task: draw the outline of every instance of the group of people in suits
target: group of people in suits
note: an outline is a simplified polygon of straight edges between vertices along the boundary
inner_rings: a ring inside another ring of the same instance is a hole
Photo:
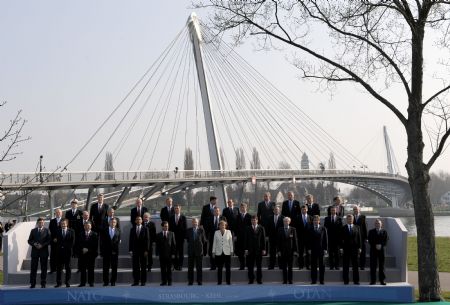
[[[380,219],[375,220],[375,229],[367,231],[366,220],[356,205],[351,214],[344,216],[344,209],[339,197],[334,198],[334,204],[327,208],[328,215],[321,225],[320,206],[307,194],[304,205],[294,198],[293,192],[288,192],[286,201],[279,206],[272,202],[270,192],[266,192],[262,201],[258,203],[256,215],[249,215],[247,204],[242,203],[236,208],[231,198],[222,212],[217,205],[217,198],[211,195],[209,203],[203,206],[200,219],[193,218],[188,229],[187,218],[182,213],[180,205],[174,203],[169,196],[160,212],[162,232],[156,233],[156,227],[140,197],[130,212],[129,252],[132,260],[133,276],[133,286],[146,286],[147,272],[151,271],[153,263],[153,247],[155,243],[161,270],[161,285],[172,285],[172,270],[182,270],[184,261],[184,243],[187,242],[188,270],[188,285],[193,285],[195,267],[197,284],[202,285],[203,256],[210,255],[210,270],[217,270],[217,284],[222,284],[224,266],[226,284],[231,284],[231,256],[236,255],[239,260],[239,270],[248,270],[248,284],[262,284],[262,256],[269,256],[268,270],[274,269],[276,265],[281,269],[284,284],[293,284],[293,262],[297,256],[299,269],[311,269],[311,284],[324,284],[324,256],[329,255],[329,270],[339,270],[339,260],[342,255],[343,279],[345,284],[349,284],[349,267],[351,262],[353,271],[353,282],[359,285],[359,268],[365,269],[365,241],[370,245],[370,263],[371,285],[376,283],[377,268],[380,283],[385,285],[384,252],[388,237]],[[41,263],[41,288],[46,286],[47,262],[50,248],[50,272],[56,272],[56,287],[62,286],[62,270],[65,269],[65,286],[70,287],[72,257],[78,257],[78,269],[81,274],[79,286],[94,285],[95,260],[99,253],[103,260],[103,286],[114,286],[117,280],[117,269],[121,239],[120,220],[114,216],[114,210],[105,203],[103,194],[99,194],[89,212],[78,209],[76,198],[71,203],[71,209],[67,210],[63,219],[61,209],[55,209],[55,217],[50,221],[49,229],[45,228],[43,219],[38,219],[37,227],[31,231],[28,242],[32,249],[30,288],[35,288],[38,264]]]

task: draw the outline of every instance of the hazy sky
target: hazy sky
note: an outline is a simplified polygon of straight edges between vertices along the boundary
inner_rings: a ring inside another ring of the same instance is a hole
[[[182,28],[191,12],[188,1],[63,1],[0,1],[0,99],[8,101],[8,106],[0,112],[1,126],[19,109],[23,109],[23,115],[28,121],[24,133],[33,139],[19,148],[24,153],[13,161],[0,165],[0,171],[34,171],[40,155],[44,155],[44,164],[48,170],[64,164],[70,159],[136,81]],[[248,41],[235,50],[289,97],[361,160],[374,170],[382,170],[386,168],[381,127],[386,124],[401,171],[405,175],[406,146],[404,129],[391,112],[363,92],[361,88],[349,84],[339,88],[333,95],[318,91],[316,84],[299,80],[297,71],[285,58],[291,51],[256,52],[252,41]],[[432,171],[448,170],[450,163],[450,153],[448,149],[434,166]],[[77,167],[70,170],[85,170],[91,161],[87,158],[78,160]],[[200,18],[205,15],[205,11],[196,11]],[[116,169],[126,169],[117,164]]]

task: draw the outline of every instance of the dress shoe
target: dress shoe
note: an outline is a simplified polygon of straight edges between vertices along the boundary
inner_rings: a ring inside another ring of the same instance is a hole
[[[213,271],[217,269],[215,267],[211,267],[209,270]]]
[[[383,281],[379,283],[381,284],[379,285],[383,285],[383,286],[387,284]]]
[[[66,288],[70,288],[70,284],[68,283],[65,284]]]
[[[370,282],[370,285],[375,285],[377,283],[373,282]]]
[[[46,284],[41,284],[41,288],[46,288]]]
[[[262,281],[257,281],[258,284],[262,284]]]
[[[240,267],[239,270],[245,270],[245,267]]]
[[[361,267],[360,270],[365,270],[365,268],[363,267]]]
[[[310,267],[306,267],[307,270],[310,270]]]
[[[198,282],[198,285],[201,286],[202,284],[202,282]]]
[[[146,285],[146,283],[142,283],[139,285],[144,286]]]
[[[81,271],[79,270],[77,270],[76,273],[81,273]]]
[[[150,266],[148,269],[147,267],[147,271],[150,272],[151,272],[151,268],[152,269]]]
[[[61,287],[61,284],[58,284],[53,287],[55,288],[57,288]]]
[[[291,281],[287,282],[290,284],[293,284],[293,282]]]
[[[85,284],[79,284],[78,287],[85,287]]]
[[[286,280],[285,282],[284,280],[282,284],[287,284]]]
[[[354,285],[360,285],[360,283],[358,282],[354,282]]]
[[[340,270],[340,268],[339,267],[335,267],[334,270]]]
[[[248,284],[253,284],[255,282],[253,281],[249,281]]]
[[[91,283],[90,282],[89,287],[94,287],[94,285],[95,284]]]
[[[111,286],[115,286],[115,282],[111,282]]]
[[[303,270],[303,267],[299,267],[299,270]]]
[[[161,283],[160,286],[165,286],[167,284],[165,283]]]
[[[48,272],[48,274],[52,274],[56,272],[55,271],[52,271]]]
[[[222,283],[223,282],[218,282],[217,285],[221,285]]]
[[[103,286],[108,286],[108,283],[104,283]]]
[[[315,282],[311,282],[311,285],[315,285],[317,283]]]
[[[228,282],[225,284],[230,285],[231,285],[231,282]]]
[[[187,284],[189,285],[187,286],[192,286],[194,284],[191,282]]]
[[[273,267],[268,267],[268,270],[273,270],[275,268]]]
[[[344,282],[344,285],[348,285],[350,283],[348,282]]]
[[[35,284],[31,284],[30,286],[30,290],[31,289],[35,288]]]
[[[138,283],[135,283],[131,284],[131,286],[138,286],[140,284]]]
[[[167,284],[168,286],[172,286],[172,282],[168,282]]]
[[[324,282],[322,281],[319,283],[322,285],[324,285]]]

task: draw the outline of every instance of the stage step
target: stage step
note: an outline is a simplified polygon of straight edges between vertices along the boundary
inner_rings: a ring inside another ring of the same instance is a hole
[[[9,285],[23,285],[29,282],[29,271],[20,271],[19,273],[9,273]],[[263,268],[263,282],[269,282],[282,283],[282,271],[278,269],[272,270],[267,270],[267,268]],[[293,279],[295,283],[310,283],[310,270],[298,270],[298,268],[293,270]],[[130,284],[133,282],[132,275],[132,270],[129,268],[119,268],[117,283]],[[247,270],[240,270],[237,268],[232,268],[231,275],[231,281],[244,283],[248,282]],[[342,270],[328,270],[328,267],[325,272],[325,282],[342,282]],[[217,271],[212,271],[207,268],[203,268],[203,282],[208,283],[217,283]],[[386,268],[387,282],[400,282],[400,271],[395,268]],[[185,268],[181,271],[173,271],[173,283],[187,283],[187,269]],[[161,279],[159,268],[147,273],[147,281],[152,284],[156,283],[160,283]],[[361,283],[368,283],[370,276],[368,268],[359,271]],[[95,269],[95,282],[97,286],[103,284],[102,269]],[[56,282],[56,274],[47,274],[47,279],[48,285],[54,285]],[[71,284],[79,284],[80,274],[72,272]],[[38,271],[37,281],[39,285],[40,276]],[[352,273],[350,269],[350,282],[352,279]],[[64,282],[64,273],[62,277]]]

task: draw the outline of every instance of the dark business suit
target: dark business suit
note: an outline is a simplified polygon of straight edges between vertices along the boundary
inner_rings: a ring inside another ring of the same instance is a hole
[[[310,204],[306,204],[307,208],[308,206],[308,212],[307,210],[308,215],[312,216],[319,215],[320,217],[320,207],[318,203],[314,203]]]
[[[98,203],[96,203],[91,206],[90,211],[90,219],[92,223],[92,229],[96,232],[100,232],[103,228],[103,220],[107,215],[107,210],[109,209],[109,205],[105,203],[103,203],[100,209]]]
[[[331,270],[339,268],[339,254],[340,236],[342,229],[342,220],[339,216],[335,216],[334,221],[331,216],[327,216],[324,221],[324,225],[326,229],[327,227],[328,240],[329,266]]]
[[[306,220],[303,219],[303,214],[299,214],[297,221],[297,235],[298,239],[299,255],[298,260],[299,268],[302,269],[303,267],[310,268],[310,256],[307,250],[307,246],[308,230],[312,223],[312,217],[306,213],[305,218]]]
[[[251,226],[247,227],[246,231],[245,240],[245,250],[248,251],[247,260],[248,273],[249,283],[253,283],[255,278],[254,268],[255,264],[257,269],[256,276],[256,280],[258,283],[262,283],[262,265],[261,267],[262,259],[262,251],[266,251],[265,231],[263,226],[257,225],[255,229]]]
[[[69,221],[68,226],[75,231],[75,234],[81,230],[82,229],[78,227],[80,223],[79,222],[80,219],[82,219],[82,211],[78,209],[75,210],[75,213],[72,212],[72,209],[70,209],[66,211],[65,215],[65,219],[66,219]]]
[[[214,236],[215,230],[212,231],[211,225],[210,225],[212,222],[211,218],[215,217],[214,216],[214,209],[213,211],[214,206],[212,206],[212,208],[210,203],[203,206],[202,209],[199,225],[203,227],[205,231],[206,237],[209,241],[207,245],[204,245],[204,254],[208,253],[210,256],[211,269],[215,269],[215,265],[214,260],[211,255],[210,250],[212,247],[212,240],[214,240],[210,238],[210,235]]]
[[[336,207],[336,215],[342,218],[343,218],[345,213],[344,208],[344,206],[342,204],[338,206],[333,204],[333,205],[328,206],[327,211],[327,216],[331,216],[331,212],[330,210],[332,206]]]
[[[121,233],[120,229],[116,227],[112,233],[110,227],[106,227],[101,233],[100,238],[100,254],[103,258],[103,281],[104,285],[115,284],[117,280],[117,272],[119,251],[119,247],[121,240]],[[111,279],[109,276],[109,272],[111,268]]]
[[[359,283],[358,256],[358,250],[361,249],[361,239],[359,227],[355,225],[352,226],[352,230],[350,232],[348,225],[344,225],[341,229],[341,249],[343,249],[343,275],[344,283],[347,284],[349,283],[349,266],[350,262],[352,263],[353,275],[353,280],[354,284]]]
[[[141,206],[139,213],[137,207],[132,208],[131,210],[130,217],[130,221],[133,227],[135,224],[135,220],[137,216],[141,216],[139,217],[143,218],[144,213],[148,212],[148,210],[145,206]]]
[[[324,273],[325,269],[323,259],[324,255],[324,251],[328,251],[328,242],[327,229],[322,226],[318,226],[317,231],[314,226],[315,225],[311,225],[308,230],[308,248],[311,252],[311,280],[314,285],[317,281],[317,267],[319,267],[319,280],[322,285],[324,282]]]
[[[366,249],[367,231],[366,216],[364,215],[359,214],[357,218],[356,215],[354,219],[354,224],[358,225],[359,229],[360,229],[361,241],[361,252],[359,256],[359,266],[362,270],[363,269],[365,268],[366,260]]]
[[[234,236],[236,232],[236,220],[239,213],[239,209],[237,207],[233,207],[233,209],[227,207],[225,208],[224,208],[222,212],[222,216],[226,219],[228,225],[228,229],[231,231]]]
[[[298,252],[297,238],[296,229],[290,226],[286,232],[285,228],[281,227],[278,231],[278,235],[277,252],[280,252],[279,262],[283,271],[283,283],[286,284],[289,282],[290,284],[292,283],[293,273],[292,271],[293,263],[294,252]]]
[[[283,227],[283,220],[284,216],[280,214],[277,219],[276,224],[275,221],[274,215],[269,223],[268,228],[266,232],[266,234],[269,238],[269,269],[273,269],[275,266],[277,255],[277,248],[278,230]]]
[[[150,238],[148,255],[147,258],[147,270],[150,271],[153,265],[153,243],[157,242],[156,241],[156,227],[154,223],[155,222],[150,221],[146,223],[142,223],[148,228]]]
[[[32,247],[31,254],[31,264],[30,279],[30,283],[33,287],[36,283],[36,278],[38,265],[40,262],[41,270],[41,285],[45,285],[46,283],[47,270],[48,256],[49,256],[48,247],[51,241],[51,237],[50,232],[47,228],[42,228],[40,234],[37,227],[31,230],[29,237],[28,244]],[[35,243],[39,243],[42,247],[41,249],[36,248]]]
[[[86,277],[88,282],[91,287],[94,283],[94,276],[95,260],[98,255],[98,234],[91,230],[89,235],[87,236],[84,230],[79,236],[79,255],[81,276],[80,277],[80,285],[84,286],[86,283]],[[83,248],[89,249],[86,253],[83,253]]]
[[[171,216],[175,214],[174,208],[173,204],[170,209],[166,206],[162,208],[160,212],[160,216],[161,222],[166,221],[168,222]]]
[[[139,234],[136,226],[134,226],[130,229],[129,238],[129,251],[132,252],[133,279],[134,280],[133,284],[138,284],[140,281],[142,285],[145,285],[147,278],[147,257],[149,250],[150,236],[147,228],[143,225],[140,226]]]
[[[61,217],[58,221],[57,218],[54,218],[50,220],[49,224],[49,228],[51,236],[50,251],[51,249],[50,256],[50,272],[55,272],[56,270],[58,259],[58,248],[55,240],[56,238],[57,232],[59,228],[59,223],[62,218]]]
[[[162,285],[167,285],[165,284],[171,285],[172,281],[172,256],[175,255],[176,249],[176,245],[175,236],[173,232],[167,230],[167,237],[164,236],[164,231],[157,233],[156,240],[157,252],[159,253],[159,257],[161,269],[161,275]]]
[[[258,219],[258,223],[264,227],[266,231],[268,230],[268,226],[269,224],[272,220],[274,213],[273,211],[275,207],[275,202],[270,201],[267,203],[264,201],[262,201],[258,203],[257,215]]]
[[[188,253],[188,281],[189,285],[193,285],[194,275],[194,265],[196,266],[197,280],[197,284],[202,284],[202,261],[204,254],[203,250],[203,246],[207,241],[204,230],[203,228],[199,228],[194,232],[194,228],[189,228],[186,232],[186,238],[188,245],[187,249]]]
[[[57,243],[56,241],[58,255],[57,260],[56,273],[57,271],[56,277],[56,281],[57,285],[61,285],[62,270],[64,265],[65,271],[65,284],[69,284],[71,277],[71,261],[72,253],[75,242],[75,231],[69,228],[66,229],[66,233],[64,235],[61,227],[57,231],[56,235]]]
[[[299,201],[295,200],[292,201],[292,206],[290,210],[289,207],[289,200],[283,201],[281,213],[283,216],[291,218],[291,222],[290,225],[296,228],[298,215],[301,214],[300,204]]]
[[[251,214],[247,213],[243,217],[242,214],[239,214],[236,221],[236,231],[235,254],[238,256],[240,264],[240,270],[244,270],[246,265],[245,262],[245,233],[248,226],[251,226]]]
[[[385,269],[384,265],[385,261],[385,247],[387,243],[388,239],[388,235],[386,230],[382,228],[378,232],[376,228],[369,230],[368,237],[368,242],[370,246],[370,271],[371,283],[376,283],[376,276],[377,264],[379,271],[379,281],[384,284],[385,278]],[[381,245],[381,249],[377,251],[376,246],[377,244]]]
[[[181,270],[183,265],[184,251],[184,241],[186,234],[187,226],[187,222],[186,218],[183,214],[179,214],[179,218],[177,223],[176,219],[176,215],[172,215],[169,220],[169,230],[174,232],[175,236],[176,244],[176,252],[174,262],[174,266],[176,270]]]

